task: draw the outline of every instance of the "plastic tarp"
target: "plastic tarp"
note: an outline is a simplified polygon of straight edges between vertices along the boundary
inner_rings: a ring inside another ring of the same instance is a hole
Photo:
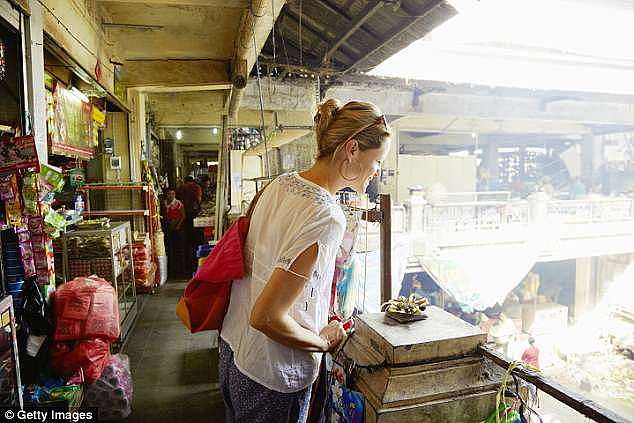
[[[459,248],[445,250],[434,256],[423,256],[420,260],[421,265],[439,286],[454,297],[466,311],[481,310],[503,303],[506,297],[525,277],[536,262],[539,251],[533,243],[521,243]]]

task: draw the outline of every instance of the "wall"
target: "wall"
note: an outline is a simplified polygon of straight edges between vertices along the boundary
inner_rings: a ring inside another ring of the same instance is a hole
[[[447,192],[468,192],[475,191],[476,175],[476,164],[475,157],[426,156],[398,155],[398,200],[402,202],[409,197],[408,187],[412,185],[420,185],[424,188],[427,189],[436,184],[441,184]]]
[[[106,120],[106,127],[104,131],[104,138],[109,138],[113,139],[114,149],[115,156],[121,157],[121,171],[112,170],[110,167],[110,159],[111,155],[100,155],[98,160],[102,161],[104,182],[109,183],[126,182],[130,182],[130,158],[128,136],[128,118],[126,113],[118,112],[108,112]]]
[[[108,91],[114,95],[114,66],[109,62],[113,56],[113,51],[109,46],[109,42],[101,27],[101,22],[103,18],[100,14],[95,0],[41,0],[44,31],[81,66],[83,70],[96,80]],[[98,60],[100,62],[102,75],[100,79],[96,76],[95,68]]]
[[[284,145],[279,148],[281,162],[279,168],[282,173],[296,170],[301,171],[308,169],[314,162],[315,158],[317,155],[317,145],[312,132],[288,144]]]

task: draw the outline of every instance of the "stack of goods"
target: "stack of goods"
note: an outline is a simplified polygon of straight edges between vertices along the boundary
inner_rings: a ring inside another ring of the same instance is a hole
[[[99,419],[103,421],[124,419],[128,417],[131,411],[132,396],[133,392],[132,381],[128,356],[121,354],[117,354],[112,356],[108,364],[104,369],[100,378],[94,383],[86,387],[85,405],[89,407],[97,407],[99,414]]]
[[[114,282],[113,267],[111,256],[110,239],[106,236],[85,236],[81,237],[71,237],[68,241],[67,245],[69,262],[69,273],[68,278],[72,278],[86,276],[94,274],[109,281]],[[120,253],[115,258],[114,268],[120,268],[126,263],[121,263]]]
[[[198,259],[198,269],[202,265],[213,248],[214,247],[209,244],[202,244],[198,246],[196,254]]]
[[[158,272],[156,272],[156,285],[161,286],[167,281],[167,253],[165,247],[165,237],[162,231],[159,230],[154,233],[154,256],[157,257],[158,267]]]
[[[17,239],[7,232],[7,236],[3,246],[3,256],[4,262],[6,290],[7,294],[12,295],[15,313],[19,316],[21,314],[22,306],[22,292],[24,280],[24,270],[21,262],[19,245]]]
[[[24,401],[27,406],[38,407],[62,407],[70,410],[78,408],[81,406],[83,398],[83,389],[82,385],[66,385],[66,381],[61,378],[45,380],[41,385],[28,385],[24,391]]]
[[[152,258],[147,243],[134,243],[132,247],[135,283],[137,292],[151,292],[154,285],[156,270],[156,265],[152,262]]]
[[[103,369],[110,359],[109,344],[116,341],[120,335],[119,316],[119,307],[115,289],[107,281],[94,276],[77,278],[64,284],[55,293],[54,298],[56,321],[54,335],[54,343],[51,347],[51,368],[62,376],[74,378],[79,377],[89,383],[93,383],[101,376]]]

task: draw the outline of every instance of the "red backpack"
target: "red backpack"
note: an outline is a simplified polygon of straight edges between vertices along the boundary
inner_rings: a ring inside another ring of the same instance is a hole
[[[259,197],[264,190],[260,190],[253,200],[246,215],[239,218],[230,227],[213,249],[187,286],[176,307],[176,313],[186,327],[193,333],[208,330],[220,330],[228,307],[231,294],[232,281],[244,277],[244,258],[243,250],[249,228],[251,216]]]

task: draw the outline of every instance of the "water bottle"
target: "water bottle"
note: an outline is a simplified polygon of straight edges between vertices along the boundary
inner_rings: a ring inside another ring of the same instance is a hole
[[[75,201],[75,210],[77,214],[81,214],[84,210],[84,203],[83,198],[81,194],[77,194]]]

